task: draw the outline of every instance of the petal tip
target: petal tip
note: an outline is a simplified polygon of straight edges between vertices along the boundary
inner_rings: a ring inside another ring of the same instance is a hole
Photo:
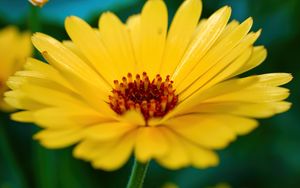
[[[244,21],[248,24],[246,25],[251,25],[252,27],[253,22],[253,18],[251,17],[248,18]]]

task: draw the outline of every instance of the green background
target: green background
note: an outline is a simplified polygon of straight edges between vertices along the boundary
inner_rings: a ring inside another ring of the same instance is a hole
[[[262,65],[248,74],[254,74],[274,72],[288,72],[293,74],[294,80],[286,86],[291,90],[291,95],[288,100],[293,103],[292,109],[285,113],[268,119],[260,120],[261,126],[248,135],[241,137],[227,148],[218,152],[222,161],[218,167],[202,170],[190,168],[174,171],[169,171],[158,166],[155,162],[151,162],[150,169],[146,178],[145,187],[160,187],[167,182],[173,182],[183,188],[199,188],[211,186],[221,182],[226,182],[235,188],[295,188],[300,187],[300,107],[299,103],[300,45],[300,0],[204,0],[203,17],[207,17],[223,5],[230,5],[233,9],[232,18],[242,21],[249,16],[254,17],[254,31],[263,27],[263,33],[257,44],[264,44],[268,50],[268,58]],[[8,114],[0,113],[0,188],[96,188],[107,187],[118,188],[125,187],[133,160],[116,172],[107,172],[93,169],[90,164],[73,158],[71,154],[72,148],[57,150],[47,150],[40,146],[37,142],[32,140],[32,135],[38,130],[35,126],[28,124],[22,124],[10,121]],[[66,0],[50,0],[50,3],[40,10],[42,26],[39,30],[60,39],[67,39],[63,26],[63,18],[68,15],[77,15],[82,17],[96,27],[98,17],[102,11],[111,10],[124,20],[133,13],[139,12],[144,2],[137,0],[76,0],[72,1]],[[16,24],[22,29],[28,29],[30,7],[26,0],[0,0],[0,28],[7,25]],[[170,18],[180,4],[180,0],[167,0]]]

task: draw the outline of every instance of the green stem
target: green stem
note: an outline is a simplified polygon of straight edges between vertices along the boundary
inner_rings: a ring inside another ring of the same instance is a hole
[[[30,29],[32,33],[40,31],[41,27],[40,23],[40,19],[39,14],[40,8],[32,5],[29,6],[31,6],[30,9],[30,13],[28,23],[29,29]]]
[[[133,167],[131,173],[130,178],[127,185],[127,188],[142,188],[149,164],[149,162],[143,163],[142,163],[135,159]]]
[[[41,8],[36,6],[30,5],[30,13],[28,19],[28,28],[31,32],[32,34],[36,32],[40,32],[42,31],[42,27],[40,15],[40,10]],[[39,53],[35,48],[32,55],[32,56],[38,59],[41,57]]]

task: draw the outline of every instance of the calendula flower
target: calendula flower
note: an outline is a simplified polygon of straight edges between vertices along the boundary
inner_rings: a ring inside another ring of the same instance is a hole
[[[21,34],[16,27],[10,26],[0,30],[0,111],[9,111],[13,109],[12,107],[7,104],[3,100],[3,96],[4,92],[8,90],[8,88],[5,83],[9,77],[9,76],[13,75],[16,71],[21,69],[25,62],[26,58],[30,56],[32,52],[32,48],[30,38],[30,34],[26,32]]]
[[[185,0],[178,10],[168,30],[168,21],[167,8],[162,0],[148,0],[144,6],[141,13],[130,17],[124,25],[114,14],[109,12],[102,14],[99,20],[99,29],[95,29],[79,18],[72,16],[66,19],[65,28],[72,41],[60,42],[51,37],[37,32],[32,39],[33,44],[42,54],[49,64],[30,58],[25,66],[25,70],[18,72],[8,80],[8,85],[12,90],[5,94],[7,102],[15,107],[23,110],[12,115],[12,119],[23,122],[33,122],[44,129],[34,136],[47,148],[61,148],[76,144],[74,151],[74,156],[91,162],[96,169],[115,170],[123,166],[132,154],[142,163],[153,159],[166,168],[173,169],[189,166],[200,168],[207,168],[218,164],[218,157],[215,150],[224,148],[238,136],[245,134],[257,127],[256,118],[265,118],[290,109],[290,103],[282,101],[289,96],[289,90],[279,86],[291,81],[291,75],[284,73],[274,73],[238,78],[237,76],[259,65],[266,57],[266,49],[262,46],[253,46],[261,31],[250,32],[253,20],[250,18],[241,23],[234,21],[228,22],[231,12],[230,7],[226,6],[220,9],[207,19],[199,19],[202,7],[201,0]]]

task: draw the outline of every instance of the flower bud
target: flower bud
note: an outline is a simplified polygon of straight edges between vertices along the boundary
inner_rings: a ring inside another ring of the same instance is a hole
[[[41,7],[49,1],[47,0],[28,0],[32,5]]]

